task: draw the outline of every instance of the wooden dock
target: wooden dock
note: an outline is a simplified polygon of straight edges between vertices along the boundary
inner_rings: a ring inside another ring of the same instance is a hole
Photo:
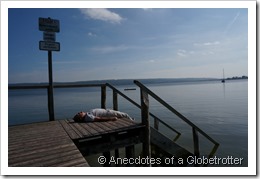
[[[89,166],[88,162],[85,159],[82,154],[89,155],[94,153],[107,152],[110,150],[140,142],[140,137],[143,125],[126,119],[118,119],[117,121],[82,123],[77,123],[72,120],[63,120],[21,125],[9,127],[8,134],[8,163],[9,167],[65,167],[69,166],[78,167],[85,167]]]
[[[101,153],[108,159],[110,156],[110,151],[115,149],[115,158],[119,157],[118,149],[125,148],[125,157],[130,158],[135,157],[135,144],[142,143],[142,157],[160,156],[167,157],[175,156],[175,158],[186,158],[190,156],[200,157],[199,135],[201,135],[214,144],[213,148],[209,155],[209,158],[214,155],[219,145],[220,144],[188,119],[149,89],[138,81],[134,80],[134,82],[140,89],[140,104],[139,104],[108,83],[104,84],[80,84],[72,85],[66,84],[53,86],[57,88],[94,87],[100,87],[101,95],[101,108],[106,109],[106,88],[110,88],[112,91],[113,110],[118,110],[118,96],[122,97],[141,110],[141,124],[127,119],[120,119],[116,121],[81,123],[77,123],[72,120],[65,120],[55,121],[54,115],[54,111],[49,109],[53,106],[53,101],[48,101],[49,117],[49,122],[36,123],[9,127],[8,136],[8,164],[10,167],[43,166],[67,166],[80,167],[89,166],[84,156]],[[191,127],[193,140],[193,152],[188,151],[177,144],[175,139],[179,138],[181,133],[161,119],[156,116],[149,111],[149,98],[151,97],[161,104],[175,116],[176,116]],[[50,85],[30,86],[25,86],[9,86],[9,90],[30,89],[46,89],[49,95]],[[174,140],[168,138],[160,133],[159,124],[169,129],[177,135]],[[154,126],[150,126],[150,120],[154,120]],[[109,166],[106,162],[103,166]],[[152,166],[150,164],[141,166]]]

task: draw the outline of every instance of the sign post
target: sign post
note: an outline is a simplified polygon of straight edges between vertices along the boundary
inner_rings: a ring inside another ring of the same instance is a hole
[[[54,121],[55,120],[54,111],[54,106],[53,89],[53,83],[52,66],[52,51],[48,51],[48,64],[49,80],[48,97],[48,103],[49,119],[50,121]]]
[[[48,97],[48,103],[49,119],[50,121],[54,121],[55,120],[54,111],[54,107],[53,88],[53,83],[52,64],[52,51],[60,51],[60,44],[59,42],[55,42],[56,38],[55,32],[59,32],[60,30],[59,20],[57,20],[49,18],[39,18],[39,29],[40,31],[44,31],[43,36],[43,40],[45,41],[39,41],[39,49],[42,50],[48,51],[48,68],[49,78]]]

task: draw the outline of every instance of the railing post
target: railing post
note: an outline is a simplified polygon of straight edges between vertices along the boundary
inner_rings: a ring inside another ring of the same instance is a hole
[[[118,110],[118,95],[116,91],[116,90],[113,89],[113,108],[114,110]],[[115,157],[116,159],[119,158],[119,149],[115,149]]]
[[[193,136],[194,148],[194,156],[199,157],[200,156],[199,147],[199,142],[198,131],[194,128],[196,127],[192,127]]]
[[[144,131],[143,150],[143,157],[146,158],[148,157],[150,160],[151,156],[151,152],[150,139],[150,130],[149,113],[149,101],[148,94],[144,91],[141,89],[140,88],[141,92],[141,110],[142,120],[142,124],[146,126]],[[151,164],[146,165],[149,166],[151,166]]]
[[[106,109],[106,85],[102,85],[101,88],[101,108]]]
[[[113,92],[113,108],[114,110],[118,110],[118,96],[116,91],[114,89]]]
[[[158,118],[154,117],[154,127],[158,132],[159,128],[159,122]]]

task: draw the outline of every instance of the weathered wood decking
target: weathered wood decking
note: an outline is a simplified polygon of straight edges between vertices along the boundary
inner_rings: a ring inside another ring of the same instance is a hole
[[[100,122],[82,123],[76,123],[72,120],[61,120],[60,122],[61,124],[72,140],[79,140],[94,137],[99,136],[110,133],[125,131],[135,128],[140,126],[141,125],[133,121],[126,119],[119,119],[115,121]]]
[[[9,127],[8,136],[8,162],[9,166],[14,167],[38,167],[55,166],[59,167],[66,166],[89,166],[87,162],[79,151],[76,146],[64,130],[59,121],[54,121],[48,122],[39,123]]]
[[[50,167],[48,166],[59,167],[71,166],[78,167],[85,167],[89,165],[75,144],[79,144],[81,140],[89,140],[95,138],[99,138],[107,140],[110,135],[118,134],[137,129],[139,129],[143,126],[132,121],[124,119],[120,119],[116,121],[85,123],[76,123],[71,120],[65,120],[46,122],[22,125],[9,127],[8,136],[8,163],[9,167]],[[105,143],[102,145],[94,148],[88,142],[89,146],[85,146],[86,143],[83,144],[85,148],[91,147],[92,151],[91,153],[98,152],[102,152],[99,149],[104,147]],[[113,146],[113,148],[118,147],[118,144]]]

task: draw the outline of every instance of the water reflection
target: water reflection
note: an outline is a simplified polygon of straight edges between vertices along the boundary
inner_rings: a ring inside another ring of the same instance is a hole
[[[226,98],[226,94],[225,83],[222,83],[223,92],[224,98]]]

